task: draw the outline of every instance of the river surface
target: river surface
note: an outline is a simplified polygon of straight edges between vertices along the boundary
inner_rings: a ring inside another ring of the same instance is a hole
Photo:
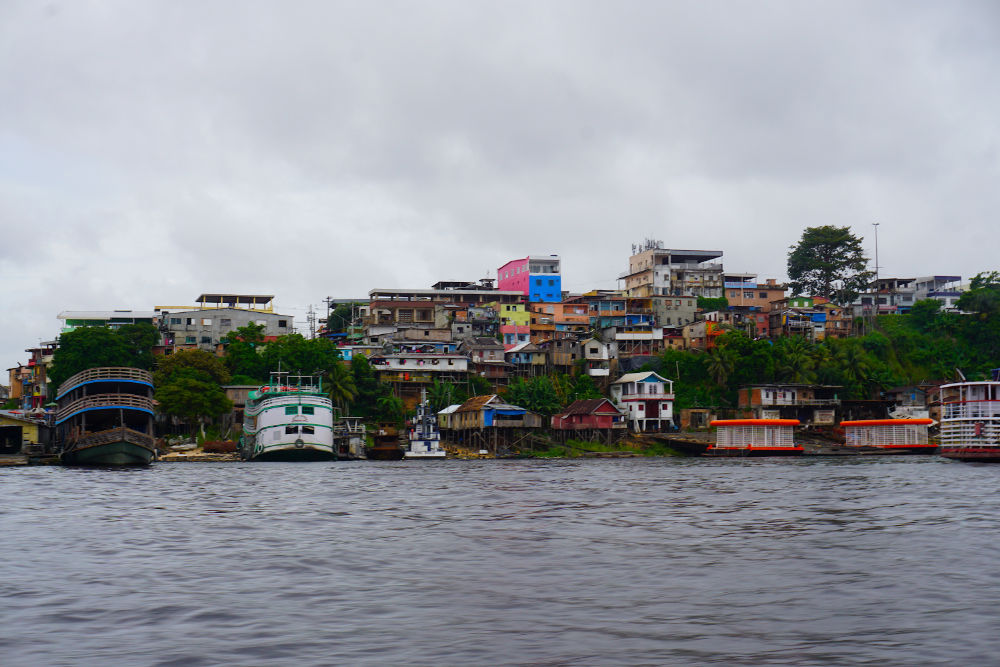
[[[303,463],[157,463],[143,469],[0,468],[0,665],[546,665],[841,665],[1000,664],[1000,466],[961,464],[931,456],[732,460],[664,459]]]

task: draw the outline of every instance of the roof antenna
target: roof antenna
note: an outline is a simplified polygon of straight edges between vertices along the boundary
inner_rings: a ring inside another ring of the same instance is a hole
[[[965,382],[967,381],[965,376],[959,368],[955,369],[961,380],[961,381]]]

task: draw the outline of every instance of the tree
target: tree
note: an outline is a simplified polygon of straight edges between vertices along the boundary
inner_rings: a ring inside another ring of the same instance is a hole
[[[806,228],[798,244],[790,247],[787,266],[793,295],[822,296],[839,305],[849,304],[866,288],[873,275],[867,268],[868,259],[864,256],[861,238],[852,234],[848,227],[822,226]]]
[[[970,282],[970,289],[961,295],[956,305],[960,310],[977,314],[982,321],[1000,314],[1000,273],[992,271],[977,274]]]
[[[155,398],[162,413],[179,418],[193,427],[196,423],[203,427],[205,419],[214,418],[231,410],[232,405],[221,386],[230,380],[230,375],[222,360],[206,351],[195,349],[182,351],[160,359],[157,369],[154,373]]]
[[[548,417],[560,410],[562,406],[555,388],[550,378],[546,376],[537,376],[527,380],[520,378],[515,379],[506,389],[503,395],[505,400],[512,404],[519,406]]]
[[[233,376],[241,376],[252,379],[256,382],[263,382],[267,380],[267,370],[265,360],[261,354],[264,348],[264,326],[251,323],[226,334],[227,342],[225,349],[225,363]]]
[[[352,325],[354,308],[360,304],[348,303],[340,303],[332,310],[326,320],[327,333],[344,333]]]
[[[941,302],[935,299],[926,299],[916,301],[911,308],[909,315],[910,319],[914,326],[918,331],[926,333],[932,330],[937,321],[941,306]]]
[[[108,366],[121,366],[145,369],[151,369],[153,364],[152,347],[157,343],[159,336],[155,328],[148,324],[124,325],[118,331],[105,327],[82,327],[62,334],[59,338],[59,346],[54,353],[52,370],[48,375],[50,383],[56,388],[75,373],[92,368]]]
[[[377,417],[379,421],[385,422],[389,422],[398,424],[402,422],[404,415],[404,405],[402,399],[391,394],[386,394],[378,398],[376,402],[377,408]]]
[[[329,370],[325,376],[325,380],[327,384],[327,392],[332,402],[342,410],[346,410],[350,403],[354,401],[358,394],[353,375],[348,367],[342,363],[338,363]]]
[[[708,374],[711,375],[716,384],[722,387],[726,386],[726,382],[736,368],[736,357],[725,347],[717,347],[712,349],[708,354]]]

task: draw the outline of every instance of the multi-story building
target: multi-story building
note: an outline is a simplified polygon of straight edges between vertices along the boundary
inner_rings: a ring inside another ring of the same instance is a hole
[[[773,302],[769,318],[769,333],[770,337],[787,336],[800,336],[812,340],[821,340],[825,337],[826,329],[827,311],[821,307],[817,307],[812,297],[797,296],[786,298]]]
[[[273,312],[273,295],[215,294],[202,294],[197,298],[195,307],[175,306],[157,306],[161,342],[157,352],[167,354],[184,349],[202,349],[208,351],[216,351],[227,341],[227,335],[239,328],[252,324],[263,326],[265,339],[272,339],[294,332],[293,317]]]
[[[21,410],[42,410],[49,401],[48,372],[52,364],[53,356],[58,345],[56,341],[42,342],[38,347],[26,349],[30,356],[27,364],[8,369],[10,386],[9,393],[9,399],[15,400]]]
[[[748,412],[753,419],[797,419],[803,424],[813,424],[830,425],[836,423],[837,411],[841,404],[838,394],[844,387],[829,385],[785,384],[772,383],[748,386],[740,389],[738,393],[739,407]]]
[[[961,276],[951,276],[938,275],[921,277],[914,279],[914,301],[932,299],[941,302],[941,311],[952,311],[956,309],[956,304],[962,293],[959,287],[961,283]]]
[[[672,381],[662,377],[652,371],[626,374],[611,384],[610,391],[611,401],[626,413],[626,418],[632,430],[638,432],[663,430],[672,426],[674,394]]]
[[[405,329],[426,329],[445,328],[450,329],[458,311],[466,310],[470,307],[491,307],[499,314],[505,305],[523,303],[525,298],[521,292],[498,290],[482,287],[474,289],[374,289],[369,292],[369,304],[360,311],[361,322],[366,328],[366,341],[371,342],[394,336],[398,332]]]
[[[747,329],[747,333],[753,337],[768,337],[769,331],[771,304],[784,298],[786,285],[777,283],[776,279],[768,279],[763,283],[758,282],[756,274],[732,274],[725,274],[725,293],[729,310],[737,314],[734,318],[734,327]]]
[[[644,246],[633,248],[636,252],[629,258],[629,270],[618,278],[625,280],[627,295],[636,297],[665,296],[696,296],[716,298],[723,297],[723,263],[711,261],[722,257],[723,251],[665,249],[659,241],[647,241]]]
[[[509,291],[516,291],[526,296],[529,302],[557,302],[562,300],[561,281],[561,262],[558,255],[549,255],[545,256],[531,256],[510,261],[498,269],[498,289]]]
[[[507,350],[521,343],[530,342],[530,330],[531,315],[526,308],[525,304],[498,304],[499,326],[502,342]]]

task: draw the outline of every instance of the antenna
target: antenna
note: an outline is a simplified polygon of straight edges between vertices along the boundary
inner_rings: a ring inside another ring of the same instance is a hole
[[[310,339],[314,339],[316,331],[315,324],[316,326],[316,314],[311,303],[307,312],[307,320],[309,327]]]

